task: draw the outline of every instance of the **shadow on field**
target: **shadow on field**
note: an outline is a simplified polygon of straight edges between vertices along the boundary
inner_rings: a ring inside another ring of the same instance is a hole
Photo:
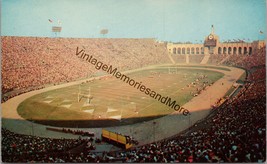
[[[193,112],[186,116],[182,114],[178,114],[161,115],[157,115],[144,117],[140,117],[122,118],[121,120],[111,119],[103,119],[103,118],[91,120],[44,120],[30,119],[20,120],[16,119],[2,118],[2,123],[5,122],[13,122],[13,127],[17,124],[22,124],[26,120],[34,123],[51,126],[58,127],[80,128],[93,128],[110,127],[126,125],[131,125],[136,123],[140,123],[153,120],[157,121],[159,121],[155,119],[161,118],[161,120],[165,120],[163,124],[167,125],[169,121],[172,124],[179,124],[181,120],[182,121],[190,122],[192,123],[207,116],[212,110],[207,109],[203,109],[203,110]]]
[[[118,126],[134,124],[140,122],[148,121],[162,117],[167,115],[159,115],[157,116],[142,117],[124,118],[120,120],[113,119],[109,119],[85,120],[43,120],[27,119],[28,121],[32,121],[35,123],[52,126],[59,127],[79,128],[92,128],[107,127]]]
[[[149,117],[144,117],[126,118],[121,120],[109,119],[87,120],[68,120],[64,121],[60,120],[30,120],[6,118],[2,118],[2,126],[5,127],[11,131],[23,134],[28,134],[50,137],[63,137],[55,133],[48,133],[47,126],[51,126],[61,128],[99,128],[116,127],[116,128],[112,130],[118,131],[117,126],[127,125],[127,127],[121,127],[124,129],[130,130],[130,134],[136,138],[140,140],[140,143],[148,143],[154,140],[160,140],[176,135],[182,131],[190,127],[196,123],[213,117],[213,116],[218,110],[203,109],[198,111],[191,112],[191,115],[185,116],[179,113],[175,114],[165,115],[160,115]],[[64,137],[74,137],[72,136],[64,135]],[[208,126],[205,123],[204,127]]]

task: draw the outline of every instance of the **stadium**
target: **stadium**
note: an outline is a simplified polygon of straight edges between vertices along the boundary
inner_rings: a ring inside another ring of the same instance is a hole
[[[225,162],[229,163],[238,162],[264,162],[266,158],[266,44],[264,40],[247,41],[243,40],[221,41],[212,24],[210,31],[201,43],[160,41],[154,38],[86,38],[11,36],[1,36],[2,54],[2,64],[1,68],[2,84],[1,104],[2,118],[1,152],[3,162],[12,163],[22,162],[53,163],[119,163],[124,162],[159,163],[174,162],[189,163]],[[59,36],[61,30],[60,26],[53,26],[51,30]]]
[[[241,55],[229,54],[232,56],[214,54],[209,57],[213,58],[203,65],[204,55],[189,55],[190,63],[179,62],[188,55],[169,54],[165,43],[160,43],[152,39],[72,39],[50,38],[10,37],[2,37],[3,53],[2,77],[3,81],[2,117],[3,137],[11,135],[15,137],[30,137],[38,141],[42,137],[49,137],[51,141],[72,143],[77,141],[78,136],[74,134],[63,134],[62,127],[73,131],[88,132],[94,133],[96,138],[101,138],[101,130],[106,129],[110,131],[131,136],[139,142],[132,150],[126,151],[123,156],[119,153],[121,149],[113,145],[95,144],[96,150],[89,150],[93,147],[85,148],[89,141],[84,137],[78,139],[81,147],[79,151],[85,150],[84,159],[94,162],[94,160],[105,160],[121,161],[132,156],[132,152],[142,152],[144,148],[152,150],[164,143],[169,144],[181,139],[186,143],[190,137],[202,137],[212,129],[219,125],[213,123],[219,121],[223,123],[229,119],[234,120],[235,124],[225,124],[226,129],[222,129],[221,133],[227,132],[227,128],[241,126],[243,121],[250,120],[250,126],[258,126],[258,129],[264,129],[265,99],[265,46],[255,50],[249,55]],[[117,68],[126,75],[165,96],[169,96],[179,104],[190,111],[189,115],[185,116],[181,113],[163,104],[149,94],[140,91],[114,76],[109,72],[94,68],[92,64],[86,62],[86,58],[77,57],[77,50],[80,45],[97,58]],[[16,154],[16,150],[4,147],[3,157],[13,162],[20,161],[20,154]],[[105,158],[93,157],[94,152],[102,151],[103,147],[111,151]],[[33,154],[25,152],[27,157],[24,162],[31,160],[44,160],[47,155],[33,158]],[[116,55],[124,56],[126,60],[114,61]],[[74,144],[65,146],[69,152],[78,145]],[[58,156],[65,156],[66,151],[58,151]],[[264,144],[257,148],[264,154]],[[67,157],[72,158],[81,155],[75,153]],[[35,46],[40,48],[34,51],[29,50]],[[249,133],[245,135],[260,135],[260,134]],[[105,59],[102,54],[110,54]],[[62,137],[70,139],[58,141]],[[48,152],[52,151],[48,148],[44,148]],[[12,55],[17,51],[18,56]],[[232,111],[233,106],[237,111]],[[265,139],[261,136],[257,139]],[[220,59],[225,57],[229,60]],[[210,126],[204,129],[203,126]],[[23,59],[27,55],[27,60]],[[256,120],[252,119],[257,116]]]

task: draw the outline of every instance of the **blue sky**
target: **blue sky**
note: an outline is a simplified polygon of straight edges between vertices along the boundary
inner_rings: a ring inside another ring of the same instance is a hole
[[[162,41],[185,42],[185,41],[198,42],[210,33],[211,25],[214,25],[216,34],[220,36],[220,40],[239,39],[254,40],[265,39],[266,25],[266,0],[2,0],[1,21],[1,36],[28,36],[53,37],[54,35],[51,31],[52,26],[58,25],[58,19],[61,22],[62,30],[59,37],[90,38],[99,38],[103,37],[100,33],[100,29],[108,29],[109,33],[104,37],[111,38],[155,38]],[[54,20],[52,24],[48,19]],[[259,34],[260,29],[264,34]]]

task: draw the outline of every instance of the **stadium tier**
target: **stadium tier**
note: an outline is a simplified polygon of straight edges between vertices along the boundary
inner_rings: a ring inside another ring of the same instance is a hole
[[[46,85],[53,85],[83,79],[97,75],[97,70],[86,63],[81,63],[79,59],[74,55],[77,47],[81,46],[90,54],[106,63],[110,64],[118,68],[122,71],[145,67],[146,66],[171,63],[171,61],[168,57],[168,52],[164,43],[160,43],[152,39],[82,39],[46,38],[24,37],[14,37],[6,36],[2,38],[2,95],[2,102],[13,96],[36,89],[42,88]],[[253,61],[258,60],[261,66],[265,62],[256,54],[263,54],[261,53],[257,53],[258,50],[251,55],[211,55],[206,63],[212,64],[237,65],[243,67],[254,64]],[[204,54],[188,55],[188,61],[186,55],[171,54],[171,57],[176,64],[200,64],[204,58]],[[242,62],[249,59],[251,62],[248,63]]]
[[[152,39],[76,39],[72,38],[68,39],[64,38],[46,38],[24,37],[11,37],[2,37],[2,94],[9,92],[16,95],[20,92],[26,92],[31,89],[39,88],[45,85],[51,85],[68,82],[80,79],[91,77],[97,74],[97,70],[86,63],[82,63],[75,55],[77,47],[83,48],[91,55],[105,63],[112,65],[122,71],[158,64],[168,63],[170,59],[166,58],[167,53],[166,47],[163,43],[159,43]],[[10,97],[10,93],[6,95],[2,95],[2,98]]]
[[[247,75],[239,92],[231,97],[227,97],[224,104],[214,108],[209,116],[203,119],[177,135],[147,144],[134,146],[128,150],[120,150],[96,152],[95,147],[101,142],[99,138],[60,139],[44,138],[40,136],[25,135],[12,132],[6,128],[2,128],[2,158],[3,162],[82,162],[198,162],[262,162],[266,160],[266,67],[266,47],[259,48],[246,55],[237,55],[233,54],[225,55],[213,54],[209,56],[205,54],[184,55],[170,54],[165,43],[160,43],[152,39],[90,39],[58,38],[12,37],[2,37],[2,102],[19,94],[53,85],[99,76],[99,72],[92,66],[76,57],[76,48],[80,47],[90,54],[108,64],[116,67],[121,71],[131,70],[154,65],[171,64],[172,60],[177,64],[190,64],[196,64],[200,65],[203,60],[208,64],[238,67],[246,70]]]

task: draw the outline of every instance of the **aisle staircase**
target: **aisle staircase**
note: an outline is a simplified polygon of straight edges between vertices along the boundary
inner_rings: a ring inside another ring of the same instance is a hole
[[[222,60],[217,64],[220,65],[223,63],[225,62],[223,61],[229,60],[227,59],[231,56],[229,55],[228,55],[224,58],[222,59],[224,60]]]
[[[171,60],[172,64],[175,64],[175,62],[171,55],[171,53],[167,53],[170,60]]]
[[[200,64],[207,64],[209,60],[210,56],[210,54],[206,54],[208,55],[204,55],[204,57]]]

